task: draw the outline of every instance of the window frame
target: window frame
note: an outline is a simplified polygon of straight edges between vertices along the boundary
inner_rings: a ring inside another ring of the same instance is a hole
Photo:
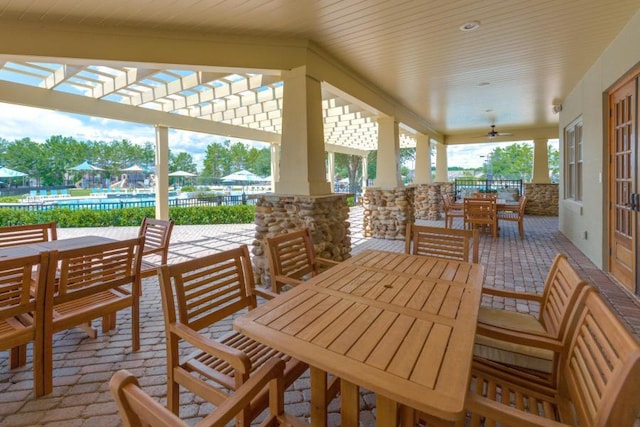
[[[582,202],[583,198],[583,174],[584,152],[583,129],[583,123],[582,116],[580,116],[564,128],[564,171],[563,175],[564,179],[564,199],[578,202]]]

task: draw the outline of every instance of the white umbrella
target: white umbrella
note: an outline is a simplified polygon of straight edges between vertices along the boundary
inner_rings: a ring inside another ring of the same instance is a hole
[[[184,178],[187,177],[193,177],[197,176],[196,174],[185,171],[179,170],[178,171],[172,172],[168,174],[168,176],[173,177],[181,177],[181,181],[180,185],[184,185]]]
[[[249,182],[259,182],[263,181],[263,178],[249,171],[245,170],[241,170],[228,175],[221,178],[223,182],[235,182],[235,181],[244,183]]]
[[[198,175],[185,171],[180,170],[178,171],[172,172],[168,174],[168,176],[177,177],[194,177]]]
[[[137,163],[127,168],[121,169],[122,171],[127,172],[146,172],[147,170],[148,169],[144,168],[138,164]]]

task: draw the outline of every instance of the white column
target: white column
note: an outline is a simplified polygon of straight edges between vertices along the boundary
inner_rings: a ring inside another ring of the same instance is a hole
[[[532,183],[539,183],[541,184],[550,183],[548,157],[548,140],[544,139],[536,139],[534,142],[534,153],[533,160]]]
[[[277,194],[310,195],[324,195],[332,193],[326,178],[326,171],[324,159],[324,141],[321,86],[320,82],[306,74],[306,67],[301,67],[282,72],[283,80],[283,96],[280,177]]]
[[[169,154],[168,131],[168,127],[164,126],[155,126],[156,133],[155,156],[156,184],[155,198],[156,210],[156,219],[169,220],[168,186],[168,172]]]
[[[279,181],[280,165],[280,148],[279,144],[272,143],[270,146],[271,152],[271,184],[271,191],[276,194],[277,186]]]
[[[430,139],[427,135],[417,134],[416,141],[416,150],[415,169],[414,184],[432,184],[431,169],[430,142]]]
[[[328,164],[327,166],[329,174],[329,179],[330,189],[332,193],[335,191],[335,153],[333,152],[328,152]]]
[[[368,178],[368,156],[366,155],[362,157],[362,192],[364,193],[366,186],[367,188]]]
[[[378,120],[378,142],[377,165],[377,175],[375,181],[375,187],[391,188],[402,187],[403,185],[401,177],[400,166],[399,131],[398,123],[391,117],[380,117]]]
[[[448,182],[448,167],[447,150],[447,146],[439,142],[436,145],[436,171],[435,182]]]

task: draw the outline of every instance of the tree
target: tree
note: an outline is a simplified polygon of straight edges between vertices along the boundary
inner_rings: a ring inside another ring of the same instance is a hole
[[[550,176],[551,182],[558,183],[560,178],[560,163],[559,150],[550,145],[547,146],[548,152],[548,160]]]
[[[485,175],[494,179],[521,179],[528,183],[531,179],[533,160],[533,151],[531,145],[525,144],[513,144],[503,148],[495,148],[489,155],[485,164]]]
[[[180,170],[192,173],[197,173],[196,165],[192,157],[189,153],[185,152],[181,152],[176,155],[170,152],[169,159],[169,172],[175,172]]]

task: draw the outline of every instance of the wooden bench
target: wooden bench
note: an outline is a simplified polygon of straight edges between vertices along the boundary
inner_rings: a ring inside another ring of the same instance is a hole
[[[640,411],[640,344],[626,328],[600,296],[590,288],[585,288],[585,297],[576,308],[568,332],[561,341],[541,338],[547,348],[560,354],[560,363],[556,382],[551,385],[544,385],[517,374],[513,375],[492,365],[486,365],[476,359],[473,364],[471,384],[465,405],[470,414],[468,426],[495,425],[565,425],[589,427],[604,426],[629,427],[633,425]]]
[[[49,222],[47,223],[22,225],[6,226],[0,227],[0,248],[27,244],[44,242],[53,240],[57,240],[56,222]]]

